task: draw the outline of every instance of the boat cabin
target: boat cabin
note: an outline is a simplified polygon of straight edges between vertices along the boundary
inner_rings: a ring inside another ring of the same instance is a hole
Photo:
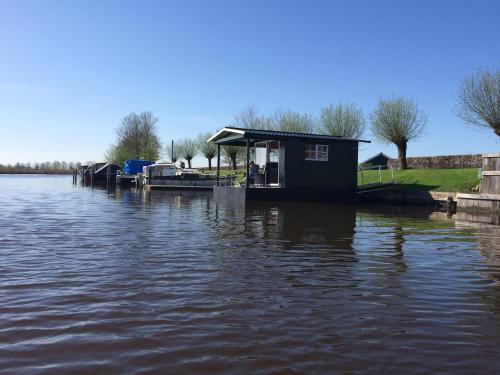
[[[358,142],[370,142],[361,140],[317,134],[224,127],[207,141],[217,144],[217,180],[213,195],[217,201],[232,200],[304,200],[350,202],[354,199],[357,187],[358,153]],[[226,145],[241,146],[245,151],[245,182],[227,185],[227,179],[220,183],[220,167],[221,147]]]

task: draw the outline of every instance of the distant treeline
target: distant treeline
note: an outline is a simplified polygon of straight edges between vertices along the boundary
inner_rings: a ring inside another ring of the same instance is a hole
[[[48,161],[39,163],[38,162],[32,163],[31,162],[25,163],[5,164],[0,164],[0,174],[68,174],[72,173],[72,169],[79,167],[82,163],[78,162],[52,161],[52,162]]]

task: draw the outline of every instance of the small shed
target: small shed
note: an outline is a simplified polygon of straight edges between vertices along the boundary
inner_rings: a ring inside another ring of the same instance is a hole
[[[371,167],[375,166],[377,167],[379,166],[384,169],[387,169],[388,165],[388,162],[391,158],[385,154],[381,152],[360,163],[361,166],[366,167]]]
[[[217,201],[232,200],[301,200],[350,202],[354,199],[357,188],[358,150],[359,142],[370,142],[362,140],[318,134],[224,127],[207,141],[217,144],[217,180],[214,189],[214,196]],[[245,150],[246,177],[244,183],[230,186],[220,184],[220,152],[223,145],[242,146]]]

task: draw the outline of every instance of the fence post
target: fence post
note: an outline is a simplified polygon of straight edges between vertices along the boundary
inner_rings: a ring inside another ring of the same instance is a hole
[[[378,167],[379,173],[379,182],[382,183],[381,168],[380,164]]]

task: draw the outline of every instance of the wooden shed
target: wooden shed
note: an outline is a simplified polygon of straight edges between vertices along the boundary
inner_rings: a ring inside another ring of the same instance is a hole
[[[462,193],[457,195],[457,205],[459,209],[483,211],[493,211],[498,213],[500,210],[500,153],[491,153],[487,154],[482,154],[483,160],[481,176],[481,185],[479,194],[470,194]]]
[[[380,167],[383,169],[387,169],[388,165],[388,162],[391,158],[385,154],[381,152],[360,163],[361,166],[366,167]]]
[[[304,200],[350,202],[354,199],[357,188],[358,143],[370,141],[316,134],[224,127],[207,141],[217,144],[217,178],[220,178],[220,165],[221,145],[244,146],[245,152],[246,179],[242,185],[224,185],[217,182],[214,188],[214,196],[217,201],[232,200]]]

